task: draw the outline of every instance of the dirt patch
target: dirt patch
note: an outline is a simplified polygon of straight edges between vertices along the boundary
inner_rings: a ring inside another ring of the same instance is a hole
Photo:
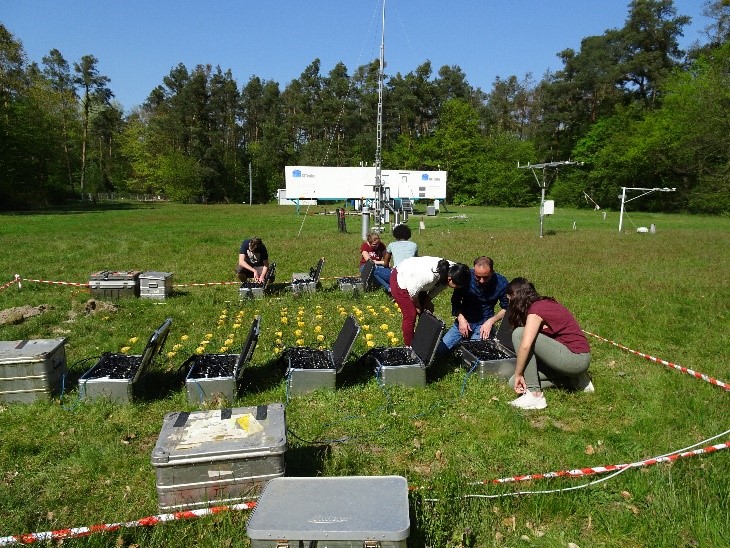
[[[37,306],[23,305],[25,306],[11,308],[0,311],[0,325],[17,325],[30,318],[44,313],[52,309],[48,304],[43,304]]]
[[[100,313],[112,313],[118,311],[118,306],[115,304],[103,301],[99,301],[95,299],[90,299],[84,303],[74,303],[73,308],[69,313],[69,319],[71,320],[75,319],[78,315],[90,315]]]

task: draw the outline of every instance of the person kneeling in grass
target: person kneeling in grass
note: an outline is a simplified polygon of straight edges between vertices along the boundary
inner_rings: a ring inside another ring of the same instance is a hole
[[[541,296],[536,290],[533,284],[524,278],[519,277],[512,280],[507,289],[509,304],[506,315],[514,328],[512,339],[517,354],[515,372],[509,382],[521,396],[509,403],[515,407],[525,409],[543,409],[548,405],[542,391],[543,387],[561,385],[586,392],[594,392],[593,384],[587,372],[591,359],[590,346],[577,321],[567,308],[551,297]]]

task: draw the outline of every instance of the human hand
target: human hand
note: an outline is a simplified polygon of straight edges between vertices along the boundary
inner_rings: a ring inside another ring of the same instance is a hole
[[[524,394],[527,390],[526,382],[525,381],[524,376],[520,375],[516,375],[514,382],[514,389],[516,393],[520,394]]]
[[[470,334],[471,328],[469,324],[464,317],[460,315],[457,319],[458,325],[458,329],[461,336],[465,338],[469,338]]]
[[[483,340],[489,339],[491,335],[493,324],[493,322],[486,321],[481,325],[480,330],[480,338]]]

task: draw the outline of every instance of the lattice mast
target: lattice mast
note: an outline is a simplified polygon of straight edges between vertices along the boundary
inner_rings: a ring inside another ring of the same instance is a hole
[[[384,226],[386,213],[385,208],[386,208],[384,192],[384,188],[382,180],[382,145],[383,123],[383,99],[384,77],[384,47],[385,25],[385,0],[383,0],[382,7],[382,26],[379,65],[378,86],[378,100],[376,130],[375,175],[375,210],[377,217],[377,225]]]

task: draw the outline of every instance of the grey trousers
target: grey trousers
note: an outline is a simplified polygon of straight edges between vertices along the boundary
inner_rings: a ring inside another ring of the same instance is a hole
[[[524,372],[524,376],[527,387],[530,391],[537,392],[542,390],[541,381],[548,381],[554,385],[568,384],[570,380],[586,372],[590,364],[591,354],[587,353],[577,354],[570,351],[567,347],[555,340],[543,334],[538,334],[529,355],[527,365]],[[522,340],[524,327],[516,327],[512,334],[512,339],[516,352]]]

